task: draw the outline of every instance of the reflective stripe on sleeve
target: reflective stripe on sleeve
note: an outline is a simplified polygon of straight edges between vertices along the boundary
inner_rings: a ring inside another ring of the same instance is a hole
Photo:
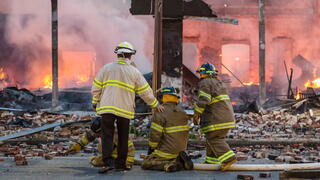
[[[153,108],[157,107],[159,103],[157,99],[155,98],[153,102],[150,104],[148,105],[152,108]]]
[[[211,102],[209,103],[211,104],[221,101],[226,100],[230,100],[230,97],[228,95],[224,94],[225,95],[220,95],[212,98]]]
[[[96,79],[94,79],[93,84],[95,86],[99,88],[103,88],[103,83],[100,81]]]
[[[195,111],[201,114],[203,113],[205,109],[200,107],[196,104],[193,106],[195,106],[194,109]]]
[[[135,90],[137,94],[140,94],[145,92],[150,89],[150,87],[148,83],[145,84],[145,85],[139,88],[138,88]]]
[[[92,98],[92,104],[95,104],[99,102],[99,99],[96,98]]]
[[[201,97],[205,97],[209,99],[210,101],[212,97],[211,95],[206,93],[203,91],[199,91],[199,92],[198,96]]]

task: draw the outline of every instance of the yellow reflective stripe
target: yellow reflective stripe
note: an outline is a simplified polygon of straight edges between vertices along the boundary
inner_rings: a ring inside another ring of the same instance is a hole
[[[127,156],[127,162],[133,163],[134,161],[134,157],[132,156]]]
[[[130,139],[128,142],[128,147],[133,146],[133,143]]]
[[[83,146],[88,145],[90,143],[87,137],[88,136],[82,136],[80,140],[80,144]]]
[[[139,94],[140,94],[150,89],[150,87],[148,83],[145,84],[145,85],[141,87],[136,89],[136,93]]]
[[[103,106],[98,108],[97,109],[97,113],[111,112],[117,114],[122,115],[129,118],[134,118],[134,112],[127,111],[123,109],[118,108],[114,106]]]
[[[151,126],[150,128],[162,133],[164,130],[164,128],[160,125],[154,122],[153,123],[152,121]]]
[[[185,131],[189,131],[189,126],[187,125],[184,125],[180,126],[176,126],[165,128],[165,132],[167,133],[171,133]]]
[[[115,83],[109,83],[104,86],[102,87],[113,86],[119,87],[126,90],[127,90],[131,92],[134,92],[134,90],[125,86]]]
[[[205,162],[207,163],[214,164],[220,164],[220,160],[219,162],[218,158],[210,157],[211,156],[206,156]]]
[[[98,83],[96,79],[93,81],[93,85],[99,88],[102,88],[103,87],[102,84]]]
[[[212,97],[211,95],[206,93],[203,91],[199,91],[199,95],[197,96],[201,97],[202,96],[208,98],[210,101]]]
[[[125,64],[127,63],[123,60],[118,60],[117,63],[120,64]]]
[[[233,122],[227,122],[229,123],[224,123],[212,125],[207,126],[200,129],[200,130],[202,133],[206,133],[212,131],[224,129],[227,129],[235,127],[237,125]]]
[[[148,143],[151,148],[156,148],[157,147],[159,143],[157,142],[148,141],[150,142]]]
[[[230,97],[227,95],[218,95],[220,96],[213,97],[210,103],[212,103],[210,104],[214,103],[225,100],[230,100]]]
[[[92,103],[95,104],[100,101],[99,100],[99,99],[93,97],[92,99]]]
[[[150,104],[148,105],[152,108],[153,108],[157,107],[159,103],[157,99],[155,98],[153,102]]]
[[[103,86],[101,87],[112,86],[116,86],[122,88],[131,92],[134,92],[134,86],[117,80],[108,80],[103,82]]]
[[[231,150],[227,152],[218,158],[218,159],[220,162],[221,163],[225,161],[234,156],[235,156],[235,153]]]
[[[194,110],[199,113],[202,114],[203,113],[205,109],[200,107],[196,104],[193,106],[195,106]]]
[[[172,154],[164,152],[161,151],[156,149],[152,154],[156,155],[160,157],[171,159],[177,158],[178,154]]]

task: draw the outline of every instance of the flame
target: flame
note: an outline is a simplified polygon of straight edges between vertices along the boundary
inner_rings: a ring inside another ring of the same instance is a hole
[[[53,89],[52,88],[52,76],[51,75],[47,75],[43,78],[43,82],[44,86],[43,88]]]
[[[1,80],[5,79],[6,75],[3,68],[0,68],[0,80]]]
[[[320,78],[318,78],[312,81],[308,80],[304,85],[307,89],[308,87],[315,88],[320,88]]]
[[[254,82],[252,81],[248,82],[244,82],[243,84],[246,86],[250,86],[254,84]]]
[[[303,99],[302,98],[302,94],[301,90],[298,90],[297,94],[295,98],[297,100]]]
[[[232,101],[231,103],[232,105],[236,105],[239,104],[235,101]]]
[[[85,75],[78,75],[77,77],[78,81],[75,83],[79,85],[80,84],[85,83],[89,81],[89,77]]]

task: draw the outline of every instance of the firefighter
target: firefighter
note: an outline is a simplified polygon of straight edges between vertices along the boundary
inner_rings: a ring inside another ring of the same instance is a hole
[[[143,162],[141,167],[144,169],[153,170],[162,170],[166,172],[172,172],[182,170],[189,170],[193,169],[193,163],[186,153],[184,152],[187,148],[188,136],[189,132],[188,119],[186,114],[181,107],[178,106],[179,101],[179,97],[173,87],[167,87],[162,89],[161,90],[162,100],[165,111],[163,112],[155,112],[152,120],[150,129],[149,150],[147,158]]]
[[[230,148],[225,139],[228,133],[229,129],[235,127],[235,122],[233,109],[231,104],[229,95],[227,94],[227,90],[225,86],[217,77],[218,73],[213,65],[209,63],[206,63],[201,66],[199,71],[201,79],[198,85],[198,99],[195,105],[195,113],[193,118],[195,124],[200,124],[200,131],[205,134],[206,140],[206,158],[205,163],[216,164],[221,164],[221,171],[227,170],[230,166],[236,162],[235,154]]]
[[[68,153],[76,153],[80,152],[83,148],[91,142],[93,142],[97,137],[100,141],[101,134],[101,117],[97,117],[92,119],[90,130],[85,133],[76,144],[74,144],[68,149]],[[129,139],[128,146],[128,154],[126,162],[126,166],[131,168],[133,165],[134,161],[135,149],[133,143],[131,139]],[[89,159],[91,164],[95,166],[100,167],[105,165],[102,159],[102,154],[97,154],[99,155],[91,156]],[[115,134],[114,139],[114,144],[112,154],[112,156],[115,160],[117,157],[117,147],[118,139],[117,134]],[[101,153],[102,152],[101,141],[100,142],[99,140],[98,148],[98,152]]]
[[[131,57],[137,52],[129,42],[123,42],[116,47],[114,51],[117,54],[118,60],[114,62],[105,65],[99,72],[93,82],[92,91],[93,101],[92,99],[93,106],[98,114],[102,116],[101,126],[102,132],[102,153],[105,166],[98,173],[105,173],[109,170],[116,168],[117,171],[121,171],[128,170],[125,164],[127,158],[128,146],[129,123],[130,119],[134,118],[135,94],[137,94],[151,107],[161,112],[164,108],[159,104],[158,100],[154,97],[153,92],[148,83],[138,69],[131,65],[132,62]],[[113,160],[112,155],[114,128],[114,123],[117,123],[118,135],[118,152],[117,159]]]

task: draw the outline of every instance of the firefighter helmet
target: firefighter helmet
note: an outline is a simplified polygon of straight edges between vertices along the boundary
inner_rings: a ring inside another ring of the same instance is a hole
[[[219,74],[218,73],[215,67],[213,67],[215,66],[209,63],[206,63],[202,65],[201,66],[198,72],[201,74],[215,75]]]
[[[98,117],[94,117],[91,121],[91,127],[90,127],[92,131],[96,133],[100,133],[101,131],[101,118],[100,116]]]
[[[177,89],[176,89],[173,87],[165,87],[163,88],[162,88],[160,92],[162,94],[160,95],[165,95],[166,94],[175,96],[179,98],[181,97],[178,95]]]
[[[127,42],[123,42],[121,43],[115,48],[114,53],[119,54],[127,53],[130,54],[134,54],[132,55],[136,54],[136,51],[131,43]]]

